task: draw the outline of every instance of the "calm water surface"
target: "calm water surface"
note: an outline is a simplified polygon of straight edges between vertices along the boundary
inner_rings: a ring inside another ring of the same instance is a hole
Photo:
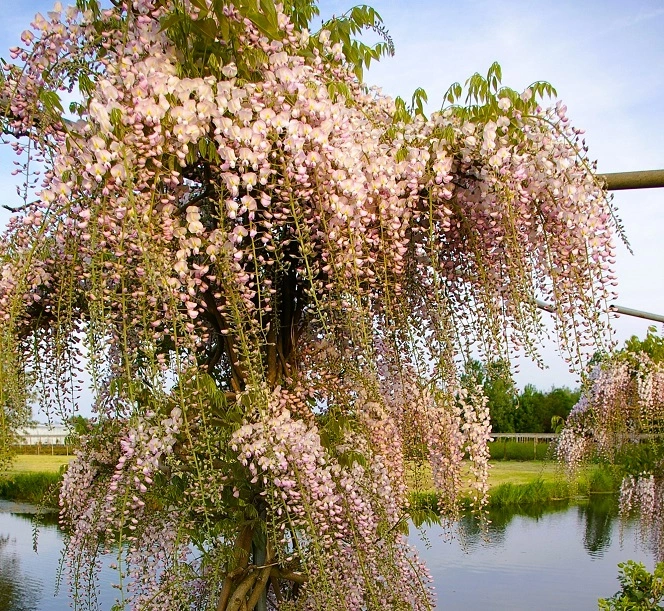
[[[583,505],[550,507],[531,515],[518,515],[506,512],[492,512],[490,530],[483,536],[472,519],[464,519],[458,526],[458,538],[450,543],[441,540],[438,528],[427,530],[430,546],[418,544],[421,555],[431,571],[438,595],[438,608],[448,611],[490,610],[503,611],[554,611],[597,610],[597,598],[611,596],[619,589],[617,563],[630,559],[643,562],[651,571],[654,567],[654,555],[639,540],[634,523],[621,527],[617,517],[617,504],[615,498],[603,496]]]
[[[613,594],[618,589],[617,564],[628,559],[643,561],[650,570],[654,565],[654,555],[638,543],[634,527],[629,525],[621,529],[616,517],[615,503],[612,498],[598,497],[591,502],[578,506],[545,508],[528,515],[492,511],[490,528],[484,533],[473,519],[467,518],[458,523],[455,539],[448,541],[437,527],[424,529],[425,541],[418,541],[417,545],[432,574],[438,594],[438,609],[453,611],[588,610],[597,609],[597,598]],[[41,526],[37,554],[33,550],[32,506],[0,501],[0,611],[64,611],[69,608],[66,585],[56,594],[57,575],[63,536],[55,525]],[[115,580],[115,571],[103,568],[99,608],[106,611],[111,608],[117,592],[110,587]]]

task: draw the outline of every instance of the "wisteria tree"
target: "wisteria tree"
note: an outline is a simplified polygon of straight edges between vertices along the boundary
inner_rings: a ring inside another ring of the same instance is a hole
[[[589,459],[598,457],[617,467],[622,477],[620,496],[620,509],[623,519],[637,511],[643,537],[649,543],[660,560],[664,557],[664,446],[661,441],[664,430],[664,339],[655,333],[656,329],[651,327],[645,339],[631,338],[622,350],[600,359],[593,369],[580,400],[570,414],[558,442],[557,455],[572,471]]]
[[[406,472],[430,464],[442,512],[453,512],[463,481],[461,460],[468,455],[478,509],[486,491],[488,416],[482,392],[459,382],[459,359],[471,349],[497,359],[519,351],[534,355],[542,327],[534,296],[554,302],[560,344],[574,366],[604,337],[604,304],[612,295],[615,220],[564,105],[540,108],[542,98],[555,92],[545,83],[535,83],[521,94],[502,86],[499,66],[450,88],[441,111],[424,116],[425,92],[417,90],[410,105],[363,84],[361,70],[393,47],[377,13],[361,6],[308,31],[317,10],[313,0],[153,0],[115,1],[105,10],[95,0],[80,0],[78,8],[38,15],[2,69],[3,132],[24,161],[24,200],[0,242],[0,396],[5,417],[19,418],[27,389],[36,388],[41,401],[68,418],[77,411],[84,379],[92,380],[96,421],[66,474],[61,493],[61,518],[68,534],[66,568],[75,605],[94,608],[98,556],[105,549],[117,554],[120,608],[248,610],[283,609],[431,609],[435,602],[427,572],[404,537],[410,516]],[[373,30],[381,42],[372,47],[356,39],[363,29]],[[61,97],[76,92],[69,120],[64,119]],[[47,170],[36,180],[37,161]]]

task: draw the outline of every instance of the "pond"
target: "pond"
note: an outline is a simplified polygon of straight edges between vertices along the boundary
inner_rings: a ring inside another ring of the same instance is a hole
[[[457,526],[457,538],[450,543],[440,540],[438,527],[427,530],[430,546],[418,545],[422,557],[428,565],[438,593],[438,607],[446,611],[477,610],[510,611],[597,610],[597,598],[612,596],[619,588],[617,563],[631,559],[642,562],[651,570],[655,567],[654,555],[640,540],[635,523],[626,524],[622,528],[618,519],[617,501],[613,496],[599,495],[579,505],[555,504],[538,508],[525,515],[507,511],[491,511],[489,531],[483,534],[474,519],[465,517]]]
[[[654,555],[640,544],[633,523],[621,528],[617,518],[616,502],[612,497],[599,496],[579,505],[551,505],[520,515],[513,512],[492,511],[490,527],[484,532],[473,518],[466,517],[457,524],[455,537],[451,540],[443,536],[439,527],[423,528],[425,540],[416,542],[422,558],[428,563],[438,594],[438,608],[447,611],[466,610],[597,610],[597,598],[613,594],[618,589],[617,564],[628,559],[642,561],[651,571],[654,565]],[[66,585],[56,594],[57,575],[63,536],[55,524],[40,527],[38,553],[33,552],[33,507],[0,501],[0,610],[5,611],[64,611],[69,608]],[[109,586],[99,594],[99,609],[110,610],[116,593],[109,585],[115,581],[115,572],[106,567],[101,581]]]

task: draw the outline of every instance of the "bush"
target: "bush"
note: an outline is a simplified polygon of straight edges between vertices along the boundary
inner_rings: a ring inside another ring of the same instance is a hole
[[[549,451],[550,445],[543,442],[535,443],[531,441],[527,442],[519,442],[506,439],[501,439],[488,443],[491,460],[514,460],[519,461],[540,460],[544,460],[550,457]]]
[[[664,562],[660,562],[656,566],[654,573],[649,573],[643,564],[631,560],[624,563],[618,564],[621,589],[613,597],[606,599],[598,599],[599,609],[603,611],[625,611],[629,610],[640,611],[659,610],[663,608],[659,603],[664,599]]]
[[[553,501],[569,499],[577,489],[576,485],[570,483],[565,480],[553,482],[546,482],[539,479],[527,484],[502,484],[490,490],[488,500],[487,508],[491,509],[508,507],[515,508],[528,505],[549,503]],[[438,497],[436,492],[431,491],[411,492],[410,497],[410,504],[411,512],[438,512]],[[471,497],[461,497],[461,507],[468,510],[471,506]]]
[[[591,473],[589,480],[589,493],[614,493],[620,489],[623,476],[620,469],[612,468],[608,465],[600,464]]]
[[[562,478],[552,481],[544,481],[540,478],[525,484],[504,483],[494,487],[489,491],[487,509],[518,508],[522,509],[529,506],[542,505],[584,497],[594,494],[616,494],[619,490],[622,476],[618,470],[598,466],[587,472],[581,473],[573,480]],[[434,491],[417,491],[411,493],[409,497],[411,511],[418,515],[420,521],[425,521],[430,512],[438,513],[438,494]],[[471,497],[462,497],[460,500],[462,509],[471,509]]]
[[[502,484],[491,490],[489,494],[489,500],[488,505],[490,508],[499,507],[516,507],[525,505],[540,504],[544,504],[552,501],[564,499],[569,499],[572,495],[574,486],[565,480],[550,482],[544,482],[540,478],[530,483],[518,485],[509,483]]]

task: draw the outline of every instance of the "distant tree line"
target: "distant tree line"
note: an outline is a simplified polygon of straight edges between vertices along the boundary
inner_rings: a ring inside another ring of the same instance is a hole
[[[557,423],[566,418],[580,397],[580,391],[562,387],[552,387],[547,391],[541,391],[531,384],[526,385],[522,392],[515,387],[510,375],[508,363],[502,360],[494,361],[484,364],[477,360],[471,360],[467,363],[463,378],[467,383],[474,382],[481,385],[487,397],[493,433],[549,433],[556,432]]]

